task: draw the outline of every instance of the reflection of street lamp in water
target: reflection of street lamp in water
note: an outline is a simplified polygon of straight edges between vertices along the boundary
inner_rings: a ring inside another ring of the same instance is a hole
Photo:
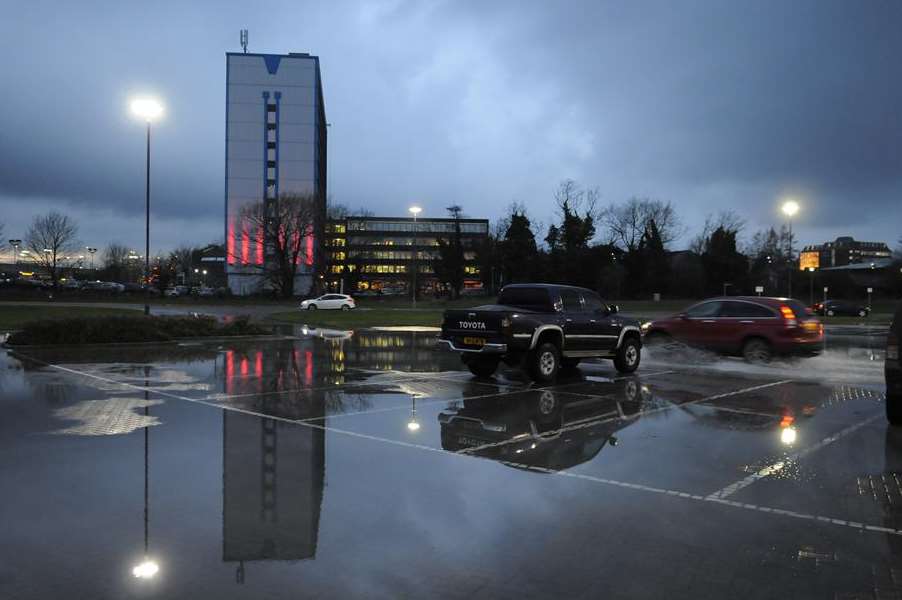
[[[133,576],[139,579],[152,579],[159,571],[159,564],[148,556],[149,544],[149,390],[149,367],[144,365],[144,398],[145,402],[144,409],[145,420],[144,433],[144,557],[142,561],[133,567],[132,572]]]
[[[793,445],[796,441],[797,437],[797,431],[795,427],[791,426],[787,426],[781,430],[781,442],[785,445],[789,446]]]
[[[410,432],[417,432],[420,428],[420,424],[417,419],[416,414],[416,408],[415,403],[416,397],[412,394],[411,399],[412,403],[411,414],[410,418],[407,424],[407,427]]]

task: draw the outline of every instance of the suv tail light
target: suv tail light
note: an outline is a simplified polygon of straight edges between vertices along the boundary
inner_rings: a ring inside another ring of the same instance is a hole
[[[797,321],[795,313],[789,306],[785,305],[780,305],[780,311],[786,325],[792,327],[797,325]]]
[[[895,333],[891,331],[888,336],[886,354],[886,359],[899,361],[899,340]]]

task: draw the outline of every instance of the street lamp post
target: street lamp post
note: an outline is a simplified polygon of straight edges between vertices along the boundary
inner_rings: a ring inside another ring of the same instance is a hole
[[[140,98],[132,101],[131,108],[134,115],[145,120],[146,124],[146,170],[145,203],[145,270],[144,274],[145,292],[145,298],[144,315],[150,315],[149,297],[150,273],[150,154],[151,142],[151,122],[163,114],[163,107],[158,101],[148,98]]]
[[[808,270],[810,274],[810,300],[809,305],[812,306],[814,305],[813,299],[813,295],[815,274],[815,267],[808,267],[807,271]]]
[[[9,244],[13,247],[14,251],[14,265],[17,265],[18,261],[18,251],[20,246],[22,242],[20,239],[10,239]]]
[[[783,213],[788,217],[789,239],[789,265],[788,288],[788,292],[787,297],[792,298],[792,283],[793,261],[793,249],[792,226],[792,218],[799,210],[799,204],[794,200],[787,200],[782,206]]]
[[[412,252],[413,264],[413,274],[412,299],[413,307],[416,308],[418,264],[417,233],[417,220],[418,214],[423,210],[418,206],[414,205],[409,208],[409,212],[413,215],[414,223]]]
[[[97,247],[86,247],[86,249],[90,256],[91,264],[91,270],[93,271],[95,266],[94,263],[94,255],[97,251]]]
[[[206,280],[207,270],[205,269],[203,270],[202,271],[202,286],[205,287],[206,287]]]

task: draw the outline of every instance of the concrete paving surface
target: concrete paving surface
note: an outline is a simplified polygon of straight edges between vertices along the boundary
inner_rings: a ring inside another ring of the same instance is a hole
[[[552,386],[536,387],[514,370],[503,370],[491,379],[474,379],[454,355],[433,350],[434,333],[409,331],[305,332],[296,327],[294,340],[0,352],[0,598],[869,598],[902,598],[902,432],[889,429],[884,419],[881,340],[858,335],[834,342],[823,357],[759,367],[701,354],[656,357],[647,353],[637,374],[622,378],[608,362],[587,362]]]

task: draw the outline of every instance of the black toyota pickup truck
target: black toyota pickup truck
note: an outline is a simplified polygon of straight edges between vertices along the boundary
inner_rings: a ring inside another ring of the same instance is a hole
[[[639,366],[641,355],[640,325],[637,320],[621,316],[616,306],[606,304],[595,292],[577,287],[547,284],[514,284],[503,287],[496,304],[445,311],[438,344],[461,354],[462,360],[475,376],[490,377],[502,361],[511,366],[523,366],[535,380],[543,383],[553,381],[561,368],[574,368],[582,358],[610,358],[621,373],[632,373]]]

